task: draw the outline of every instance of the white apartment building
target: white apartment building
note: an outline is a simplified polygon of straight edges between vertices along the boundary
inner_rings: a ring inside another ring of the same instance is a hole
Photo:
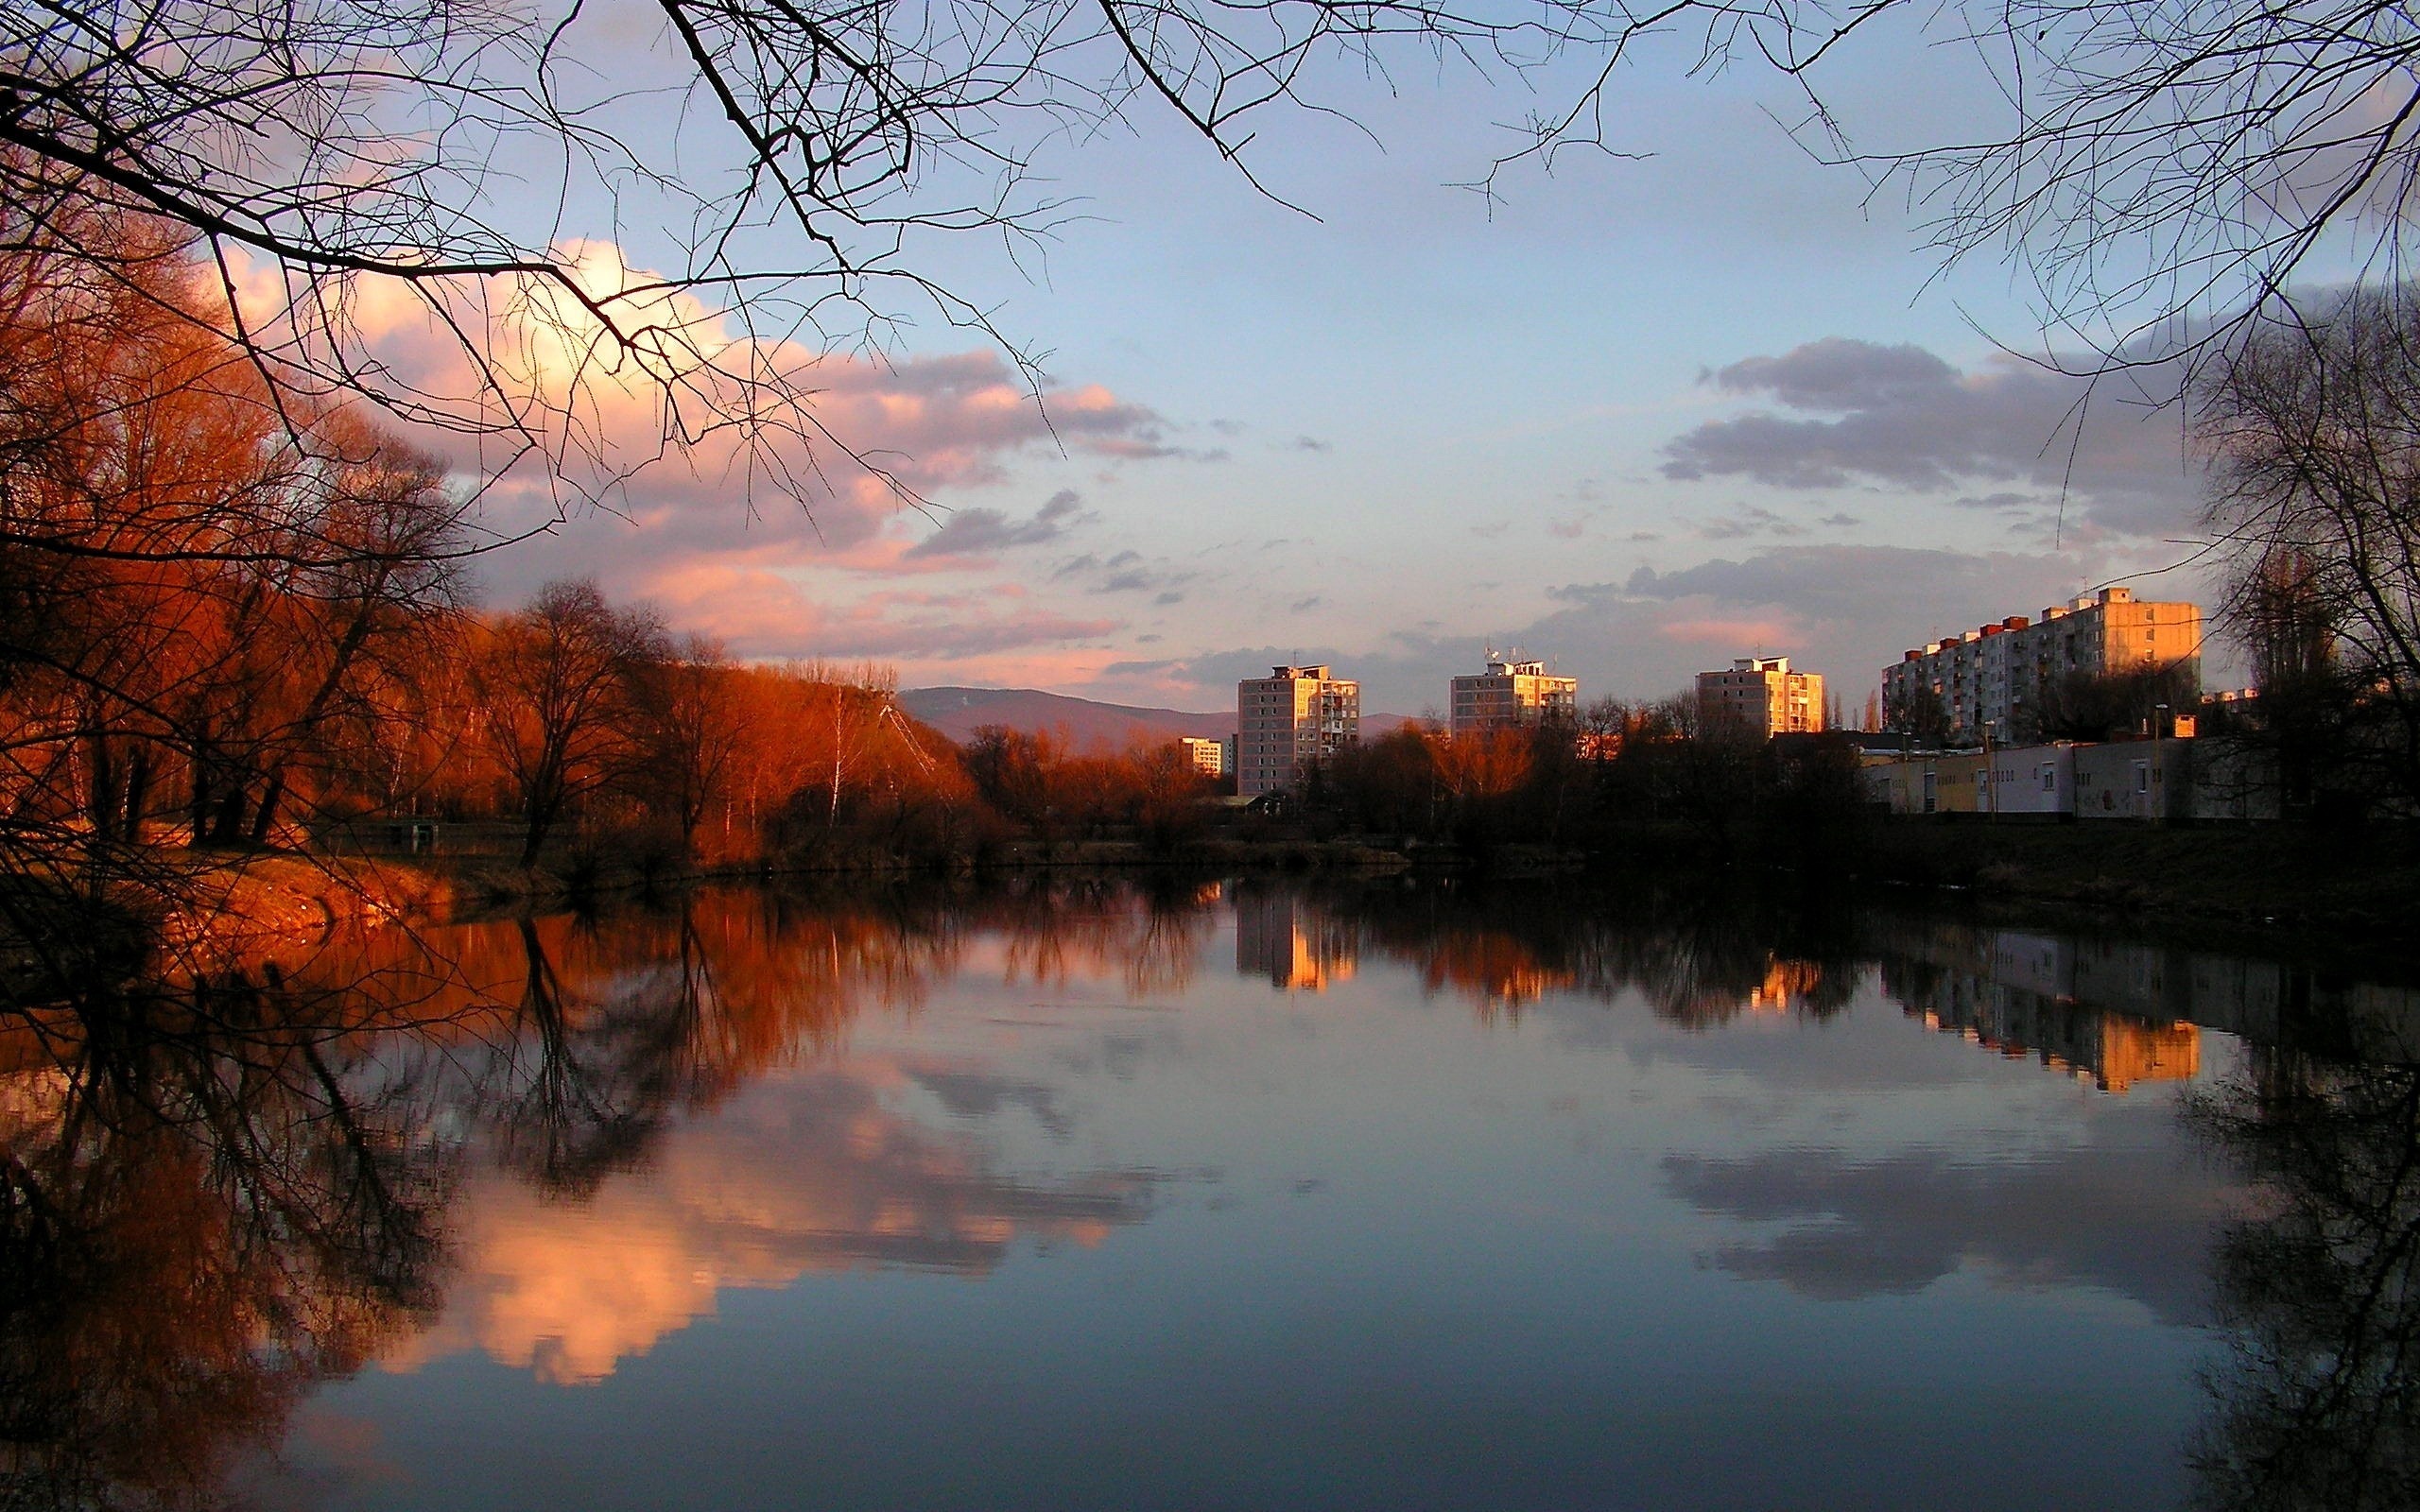
[[[2015,615],[1908,652],[1882,675],[1886,708],[1927,693],[1938,697],[1948,713],[1954,738],[1967,743],[2031,739],[2027,710],[2038,707],[2043,695],[2071,674],[2103,675],[2185,664],[2197,687],[2203,635],[2202,612],[2193,603],[2137,601],[2129,588],[2112,587],[2043,610],[2038,621]]]
[[[1214,778],[1225,775],[1227,741],[1220,739],[1195,737],[1180,737],[1179,744],[1183,752],[1194,769],[1201,773]]]
[[[1329,665],[1276,666],[1270,678],[1238,681],[1236,771],[1239,796],[1254,797],[1293,787],[1307,766],[1358,741],[1359,694],[1357,681],[1332,678]]]
[[[1787,657],[1738,659],[1730,670],[1698,673],[1695,681],[1701,729],[1709,733],[1731,732],[1762,740],[1777,733],[1819,731],[1825,728],[1824,681],[1823,675],[1792,671]]]
[[[1450,681],[1449,729],[1454,737],[1507,727],[1532,726],[1547,722],[1577,723],[1578,679],[1549,674],[1542,661],[1490,660],[1484,674],[1454,677]]]

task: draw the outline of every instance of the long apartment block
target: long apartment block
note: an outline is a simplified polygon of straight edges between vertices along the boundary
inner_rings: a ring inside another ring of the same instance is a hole
[[[2027,738],[2027,710],[2037,708],[2045,693],[2072,674],[2103,675],[2185,664],[2197,686],[2204,627],[2200,609],[2191,603],[2136,600],[2128,588],[2112,587],[2043,610],[2038,620],[2017,615],[1909,651],[1882,675],[1886,701],[1903,700],[1927,692],[1942,699],[1955,735],[1965,740]]]

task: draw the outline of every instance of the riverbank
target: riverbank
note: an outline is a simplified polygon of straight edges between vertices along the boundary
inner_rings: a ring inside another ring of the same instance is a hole
[[[337,929],[446,917],[453,910],[453,885],[442,873],[409,864],[281,852],[234,852],[158,846],[120,856],[107,875],[52,867],[28,867],[8,877],[7,929],[0,932],[0,987],[19,1000],[43,998],[70,982],[114,981],[139,974],[178,981],[240,967],[292,964],[316,952]]]
[[[2420,853],[2409,833],[2388,829],[2336,833],[2283,825],[2177,826],[1993,823],[1985,819],[1893,816],[1878,822],[1855,869],[1863,881],[1970,893],[1979,902],[2142,920],[2216,932],[2271,936],[2308,944],[2336,942],[2365,953],[2412,954],[2411,936],[2420,933]]]
[[[491,858],[378,858],[168,851],[152,858],[149,876],[127,887],[128,914],[155,919],[166,958],[206,964],[275,955],[315,943],[339,925],[563,907],[609,895],[713,882],[866,878],[1073,870],[1162,870],[1210,876],[1272,872],[1369,875],[1479,870],[1500,878],[1581,872],[1679,877],[1702,868],[1737,871],[1674,835],[1648,835],[1593,857],[1545,846],[1498,847],[1480,856],[1453,846],[1360,838],[1211,838],[1170,849],[1124,840],[1011,842],[940,860],[857,853],[680,867],[661,854],[602,847],[546,858],[531,868]],[[2420,912],[2420,855],[2404,833],[2333,834],[2283,826],[2187,827],[2041,825],[1896,816],[1876,819],[1822,881],[1943,892],[1995,910],[2258,936],[2404,955]]]
[[[1467,868],[1472,859],[1454,847],[1373,843],[1359,839],[1211,839],[1167,848],[1126,840],[1015,841],[950,856],[905,858],[873,851],[678,866],[657,855],[586,852],[544,858],[534,867],[480,859],[428,858],[414,864],[441,878],[458,907],[479,911],[566,904],[607,894],[697,883],[925,876],[967,876],[1034,871],[1173,871],[1211,876],[1258,872],[1389,874],[1413,870]],[[1489,859],[1506,874],[1539,874],[1578,869],[1581,857],[1546,847],[1512,847]]]

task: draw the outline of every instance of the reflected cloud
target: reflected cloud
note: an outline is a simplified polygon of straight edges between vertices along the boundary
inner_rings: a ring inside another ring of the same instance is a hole
[[[1029,1179],[998,1169],[980,1141],[924,1130],[895,1109],[891,1094],[909,1082],[995,1108],[1013,1098],[1033,1107],[1036,1091],[958,1071],[856,1060],[847,1071],[821,1070],[770,1079],[722,1108],[718,1118],[667,1133],[647,1170],[612,1177],[579,1204],[550,1201],[523,1185],[489,1180],[466,1206],[458,1273],[443,1322],[386,1358],[389,1368],[406,1369],[470,1347],[553,1383],[592,1383],[713,1311],[720,1291],[785,1287],[804,1275],[861,1268],[906,1268],[978,1277],[997,1267],[1018,1244],[1096,1246],[1113,1230],[1150,1215],[1155,1177],[1141,1170],[1102,1171],[1062,1181]]]
[[[1704,1213],[1752,1224],[1788,1226],[1772,1238],[1720,1246],[1706,1257],[1713,1265],[1745,1279],[1776,1281],[1804,1296],[1829,1301],[1919,1292],[1964,1267],[1981,1267],[2000,1285],[2032,1288],[2095,1286],[2131,1297],[2169,1323],[2200,1324],[2208,1314],[2208,1284],[2204,1262],[2215,1228],[2228,1211],[2221,1191],[2203,1181],[2182,1180],[2168,1151],[2098,1146],[1979,1162],[1927,1150],[1860,1160],[1837,1150],[1790,1147],[1731,1160],[1674,1154],[1661,1163],[1667,1191]],[[2078,1223],[2078,1212],[2115,1215],[2120,1222]]]

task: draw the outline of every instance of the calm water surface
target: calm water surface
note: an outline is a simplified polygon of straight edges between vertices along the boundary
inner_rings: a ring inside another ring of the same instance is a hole
[[[2411,1267],[2420,1214],[2411,994],[2252,959],[1912,918],[1709,902],[1624,903],[1551,887],[1202,885],[1169,890],[1053,882],[988,892],[812,900],[733,891],[593,920],[555,917],[387,936],[262,984],[112,995],[12,1029],[0,1115],[11,1199],[0,1473],[9,1504],[191,1503],[341,1507],[1497,1508],[2393,1506],[2414,1489]]]

